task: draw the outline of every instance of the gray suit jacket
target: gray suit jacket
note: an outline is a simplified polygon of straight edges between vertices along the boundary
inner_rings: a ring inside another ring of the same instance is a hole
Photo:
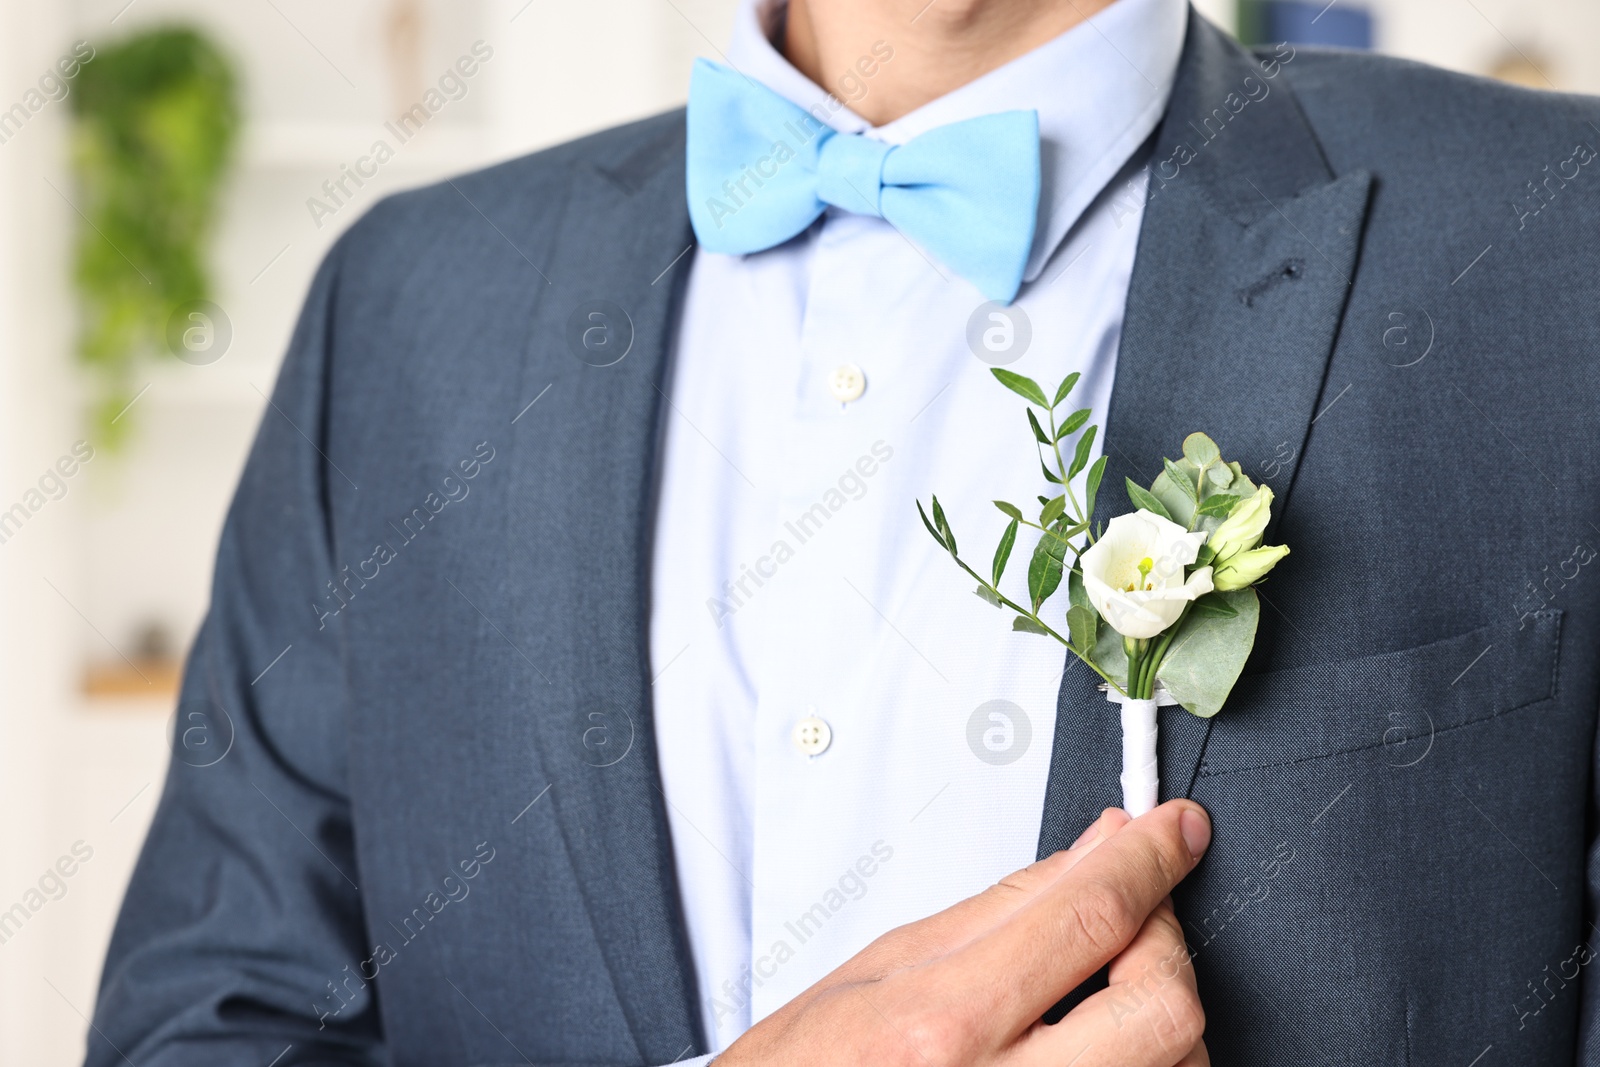
[[[211,609],[188,666],[171,775],[113,939],[90,1041],[89,1065],[278,1065],[663,1064],[703,1046],[657,776],[646,643],[649,512],[664,367],[690,235],[683,198],[684,119],[679,111],[386,201],[345,234],[317,277],[225,528]],[[1110,485],[1152,477],[1177,428],[1204,426],[1280,497],[1278,535],[1295,548],[1267,585],[1262,639],[1228,711],[1207,723],[1177,711],[1162,720],[1163,787],[1212,811],[1216,843],[1177,898],[1196,956],[1214,1063],[1539,1066],[1600,1060],[1600,989],[1588,964],[1600,869],[1593,796],[1600,550],[1600,247],[1600,106],[1588,99],[1532,93],[1368,55],[1280,51],[1272,71],[1195,18],[1168,116],[1151,145],[1153,176],[1107,427]],[[1082,670],[1069,664],[1062,691],[1039,851],[1061,848],[1118,795],[1116,722]],[[575,358],[568,336],[603,301],[626,357],[600,367]],[[594,728],[610,729],[621,760],[596,767]]]

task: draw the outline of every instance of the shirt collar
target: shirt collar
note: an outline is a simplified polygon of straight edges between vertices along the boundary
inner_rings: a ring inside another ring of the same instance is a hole
[[[1037,110],[1041,137],[1041,191],[1036,235],[1023,280],[1034,281],[1080,216],[1155,129],[1167,105],[1183,45],[1189,0],[1117,0],[1098,14],[1034,50],[881,127],[873,127],[839,98],[815,84],[787,61],[772,43],[786,15],[786,0],[742,0],[726,58],[730,65],[844,133],[859,133],[897,145],[933,128],[986,114],[1019,109]],[[870,78],[861,79],[870,93]]]

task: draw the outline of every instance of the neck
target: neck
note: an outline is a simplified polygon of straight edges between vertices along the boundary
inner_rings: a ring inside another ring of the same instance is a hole
[[[1108,7],[1112,0],[922,0],[789,0],[783,46],[786,58],[813,81],[833,93],[875,126],[890,122],[1036,48]]]

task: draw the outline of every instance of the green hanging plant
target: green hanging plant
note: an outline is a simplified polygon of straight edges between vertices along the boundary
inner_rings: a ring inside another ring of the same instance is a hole
[[[93,436],[113,449],[125,438],[131,420],[119,417],[134,397],[135,371],[140,361],[168,349],[175,312],[211,296],[205,249],[240,122],[236,79],[230,59],[202,33],[188,27],[174,26],[143,31],[97,53],[94,63],[84,66],[71,97],[75,122],[72,156],[82,219],[76,243],[74,273],[83,313],[77,354],[98,380],[93,406]]]

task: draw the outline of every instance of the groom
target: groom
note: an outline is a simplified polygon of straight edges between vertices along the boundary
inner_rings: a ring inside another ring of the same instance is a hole
[[[1600,527],[1599,407],[1600,107],[1365,55],[1241,49],[1176,0],[762,0],[743,7],[729,52],[696,71],[689,108],[384,202],[342,238],[316,279],[220,545],[213,604],[189,662],[172,770],[110,950],[89,1047],[89,1064],[660,1064],[716,1053],[720,1064],[1564,1064],[1599,1058],[1593,784]],[[1100,518],[1200,429],[1274,492],[1289,557],[1268,582],[1255,656],[1225,710],[1212,721],[1162,709],[1162,807],[1134,822],[1117,813],[1118,719],[1087,671],[984,605],[919,527],[913,501],[937,490],[968,545],[996,538],[1006,520],[986,502],[1046,493],[996,365],[1052,384],[1074,371],[1109,460]]]

